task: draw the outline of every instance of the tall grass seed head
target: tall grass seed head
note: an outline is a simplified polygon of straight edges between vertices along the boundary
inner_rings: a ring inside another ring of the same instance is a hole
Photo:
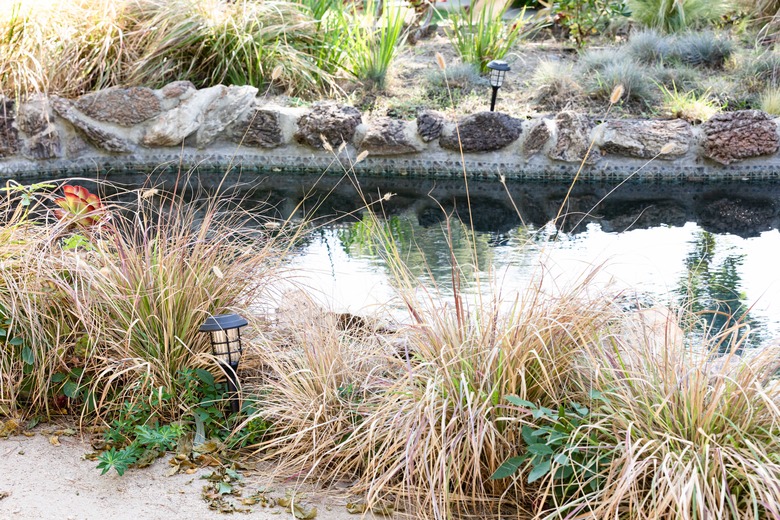
[[[441,70],[445,71],[446,69],[446,62],[443,56],[440,52],[436,52],[435,57],[437,63]]]
[[[623,85],[619,83],[613,90],[610,96],[610,104],[614,104],[618,102],[623,95],[625,90]]]

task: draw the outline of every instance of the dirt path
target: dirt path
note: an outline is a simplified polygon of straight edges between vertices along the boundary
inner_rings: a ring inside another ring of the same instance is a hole
[[[53,446],[46,435],[37,434],[33,437],[16,436],[6,440],[0,440],[0,519],[41,520],[86,520],[207,519],[236,517],[212,511],[200,495],[205,482],[200,476],[210,473],[211,469],[199,469],[192,475],[180,474],[169,477],[165,475],[169,468],[168,457],[159,458],[150,468],[129,470],[121,477],[114,472],[101,476],[94,461],[85,460],[84,455],[91,451],[89,444],[78,437],[59,437],[60,446]],[[333,497],[312,499],[317,508],[316,520],[354,520],[373,516],[352,515],[346,512],[345,501]],[[293,515],[279,506],[265,509],[255,505],[248,514],[240,514],[238,518],[269,519],[293,519]]]

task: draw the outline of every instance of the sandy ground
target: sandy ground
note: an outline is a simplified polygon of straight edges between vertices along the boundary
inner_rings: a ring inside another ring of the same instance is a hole
[[[276,520],[295,517],[281,506],[266,508],[254,505],[248,513],[228,515],[211,510],[200,494],[206,481],[200,478],[212,471],[204,468],[191,475],[181,474],[167,477],[170,456],[159,459],[152,466],[142,469],[130,469],[121,478],[113,471],[101,476],[95,461],[84,460],[84,455],[92,450],[87,441],[77,437],[59,437],[60,446],[51,445],[48,435],[38,434],[33,437],[16,436],[0,441],[0,519],[41,520],[83,520],[208,519],[233,517]],[[350,514],[345,510],[346,500],[333,495],[307,496],[307,501],[317,508],[316,520],[351,520],[376,517]],[[280,486],[276,495],[284,497],[284,487]],[[258,479],[258,475],[247,478],[247,482]],[[243,495],[248,495],[249,483]]]

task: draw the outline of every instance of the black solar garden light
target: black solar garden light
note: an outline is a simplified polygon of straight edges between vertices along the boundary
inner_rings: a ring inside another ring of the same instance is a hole
[[[240,332],[240,328],[248,325],[247,320],[236,314],[224,314],[209,317],[201,326],[199,332],[209,332],[213,356],[217,359],[227,375],[227,381],[230,394],[232,412],[236,414],[239,410],[239,403],[237,391],[238,386],[237,371],[242,353],[242,346]]]
[[[498,89],[502,86],[506,73],[511,70],[510,66],[505,61],[499,60],[493,60],[487,64],[487,68],[490,70],[489,81],[492,88],[492,93],[490,111],[493,112],[495,107]]]

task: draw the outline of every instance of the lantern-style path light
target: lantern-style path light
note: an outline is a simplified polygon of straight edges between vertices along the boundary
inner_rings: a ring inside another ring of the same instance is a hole
[[[198,331],[210,333],[212,353],[219,362],[226,374],[231,402],[231,409],[234,414],[239,412],[239,403],[237,391],[238,386],[237,371],[243,350],[241,340],[240,329],[248,324],[247,320],[237,314],[222,314],[208,317]]]
[[[487,64],[487,68],[490,70],[489,81],[492,88],[492,93],[490,111],[493,112],[495,107],[498,89],[502,86],[506,73],[511,70],[511,69],[507,62],[500,60],[493,60]]]

